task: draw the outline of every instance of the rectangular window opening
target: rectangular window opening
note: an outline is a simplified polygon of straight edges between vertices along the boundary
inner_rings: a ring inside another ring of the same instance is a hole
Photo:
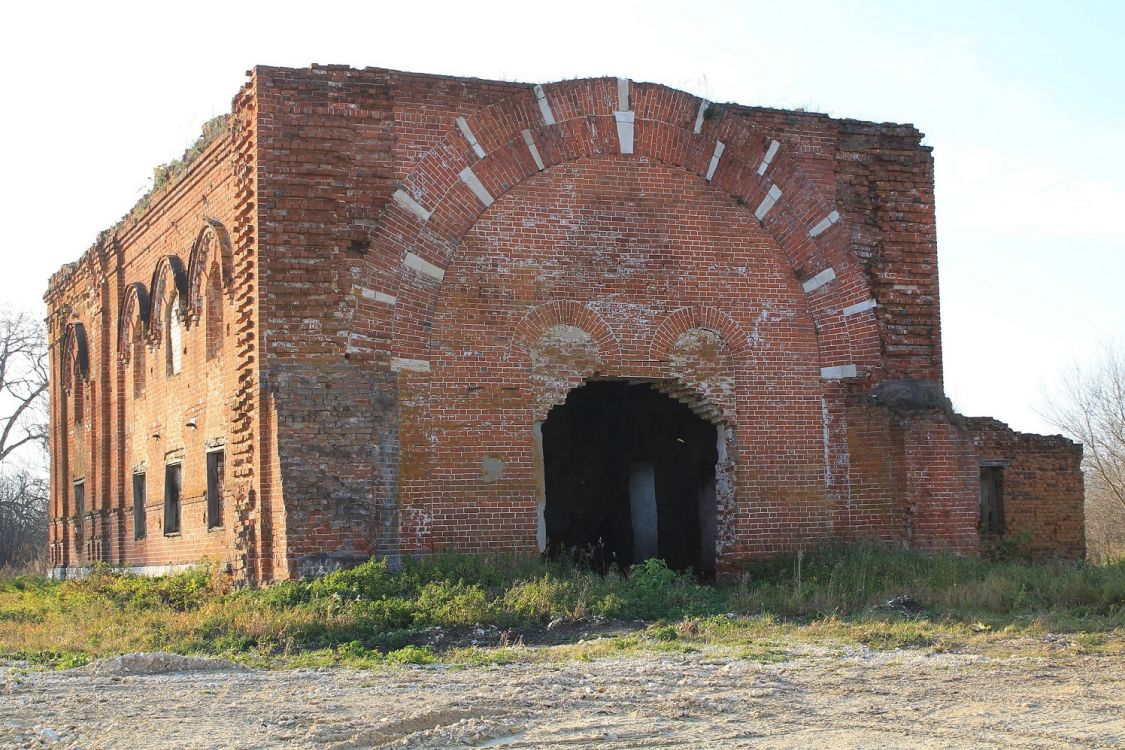
[[[164,495],[164,535],[180,534],[181,526],[182,463],[175,463],[166,465]]]
[[[207,453],[207,523],[209,529],[219,528],[223,526],[222,513],[222,500],[225,464],[225,454],[223,450],[215,450]]]
[[[147,532],[146,510],[145,510],[147,490],[146,485],[146,475],[143,471],[133,474],[133,501],[134,539],[144,539]]]
[[[982,465],[980,469],[980,528],[982,533],[999,536],[1005,533],[1003,477],[1004,467],[999,465]]]

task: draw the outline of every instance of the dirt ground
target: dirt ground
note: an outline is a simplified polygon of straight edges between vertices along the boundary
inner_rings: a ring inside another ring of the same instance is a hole
[[[910,651],[882,652],[795,646],[786,655],[744,659],[714,648],[692,653],[649,653],[605,660],[467,668],[432,666],[366,672],[342,669],[258,671],[176,657],[147,662],[127,658],[63,672],[25,672],[5,666],[0,677],[0,747],[131,748],[397,747],[590,748],[680,747],[829,748],[1125,748],[1125,656],[1060,653],[1002,657]]]

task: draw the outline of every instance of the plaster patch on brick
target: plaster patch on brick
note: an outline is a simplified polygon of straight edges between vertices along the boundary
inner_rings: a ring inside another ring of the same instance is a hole
[[[539,171],[544,171],[545,166],[531,132],[529,129],[524,129],[522,132],[523,139],[528,148],[531,155]]]
[[[470,167],[465,167],[459,174],[461,181],[466,184],[485,208],[491,206],[494,201],[493,197],[483,185]]]
[[[722,141],[717,141],[707,170],[705,178],[709,183],[712,180],[717,168],[722,155],[725,150],[725,145]]]
[[[402,206],[416,215],[423,221],[428,221],[431,215],[431,213],[425,209],[412,197],[402,189],[398,189],[392,194],[392,198]]]
[[[869,299],[846,307],[842,310],[842,315],[846,317],[877,307],[877,301],[873,299]]]
[[[760,176],[764,175],[779,149],[780,143],[775,140],[771,140],[763,159],[757,171],[758,175]]]
[[[821,377],[827,380],[832,380],[855,377],[857,376],[857,367],[853,364],[848,364],[821,368]]]
[[[547,542],[547,537],[545,517],[545,503],[546,505],[542,425],[542,421],[536,421],[533,426],[533,456],[534,468],[537,516],[536,541],[539,553],[546,552]]]
[[[693,131],[696,134],[700,134],[705,115],[710,103],[707,99],[702,99],[699,106],[694,124]]]
[[[413,372],[431,372],[431,363],[427,360],[400,358],[391,358],[390,367],[392,372],[410,371]]]
[[[542,86],[536,84],[533,89],[535,94],[542,117],[546,125],[555,125],[556,121]]]
[[[727,550],[737,549],[738,541],[738,532],[736,520],[737,508],[736,494],[737,484],[735,469],[734,430],[724,425],[717,428],[716,499],[716,513],[717,517],[715,543],[716,563],[720,561]]]
[[[464,117],[458,117],[456,120],[457,125],[465,139],[470,145],[479,158],[485,158],[486,152],[476,139]]]
[[[810,293],[834,280],[836,276],[834,269],[829,267],[802,283],[802,288],[805,293]]]
[[[500,480],[504,475],[505,463],[501,457],[496,455],[485,455],[482,460],[482,469],[481,478],[484,483],[492,483]]]
[[[425,260],[419,256],[410,252],[406,252],[404,260],[404,265],[408,268],[430,276],[440,281],[444,279],[445,271],[439,267]]]
[[[632,154],[634,147],[634,123],[635,113],[628,111],[617,111],[615,116],[621,151],[622,154]]]
[[[617,83],[618,111],[628,111],[631,109],[629,100],[630,96],[630,83],[628,79],[618,77]]]
[[[775,204],[782,196],[782,191],[774,184],[771,185],[767,194],[755,211],[755,216],[760,222],[764,219]]]
[[[834,210],[829,214],[810,230],[809,231],[809,237],[816,237],[825,231],[834,224],[838,222],[840,218],[840,214],[835,210]]]

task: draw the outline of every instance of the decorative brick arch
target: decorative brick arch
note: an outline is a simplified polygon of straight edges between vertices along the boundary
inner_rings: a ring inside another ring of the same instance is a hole
[[[121,363],[127,364],[131,358],[133,333],[139,327],[146,337],[148,336],[150,320],[150,301],[147,289],[142,282],[134,282],[126,286],[118,316],[118,353]]]
[[[196,321],[203,311],[203,299],[208,272],[214,262],[218,261],[220,272],[220,284],[230,296],[232,287],[233,265],[232,246],[229,238],[229,234],[221,222],[211,219],[206,219],[206,225],[202,228],[193,244],[189,254],[187,277],[187,293],[185,299],[185,310],[189,320]]]
[[[858,373],[876,365],[881,348],[871,289],[857,258],[849,250],[839,224],[840,214],[803,173],[787,149],[742,118],[689,94],[655,84],[638,84],[622,79],[591,79],[536,86],[458,121],[447,137],[414,165],[384,209],[373,240],[385,262],[399,263],[397,288],[382,292],[397,299],[391,344],[401,358],[430,359],[429,328],[444,276],[463,238],[490,204],[520,182],[558,164],[588,157],[630,155],[652,159],[690,171],[742,204],[774,239],[804,288],[808,311],[816,326],[821,365],[845,373],[854,365]]]
[[[724,312],[716,308],[692,306],[680,308],[667,315],[657,327],[651,338],[649,349],[649,358],[656,361],[665,361],[669,359],[679,336],[688,330],[703,329],[714,332],[724,342],[735,357],[742,358],[750,353],[750,339],[740,325]]]
[[[84,325],[78,321],[67,324],[62,340],[63,386],[64,392],[70,393],[75,385],[75,380],[80,379],[84,381],[88,379],[89,372],[88,343]]]
[[[589,334],[604,361],[618,361],[621,356],[620,344],[616,336],[600,315],[580,302],[569,300],[556,300],[539,305],[527,312],[515,327],[511,344],[508,351],[509,357],[517,350],[524,356],[529,354],[530,345],[544,332],[553,327],[563,325],[575,327]]]
[[[150,302],[149,327],[149,341],[157,345],[161,342],[163,334],[162,324],[163,306],[168,293],[170,282],[181,299],[186,301],[188,293],[188,281],[182,262],[177,255],[164,255],[158,261],[152,277]]]

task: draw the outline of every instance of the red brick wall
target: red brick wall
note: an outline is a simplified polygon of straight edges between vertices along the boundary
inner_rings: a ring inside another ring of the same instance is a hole
[[[77,262],[53,276],[47,295],[51,349],[52,502],[51,553],[53,567],[80,569],[98,561],[135,566],[169,566],[213,559],[244,570],[248,548],[243,544],[251,476],[242,450],[256,439],[239,440],[232,426],[249,405],[234,398],[247,367],[239,345],[255,312],[247,307],[254,272],[240,228],[247,226],[245,191],[237,167],[247,128],[241,122],[207,148],[186,175],[151,199],[151,204],[99,238],[98,243]],[[205,515],[206,449],[225,445],[227,464],[222,526],[209,530]],[[180,534],[164,535],[164,465],[179,460],[184,467]],[[179,374],[168,373],[167,311],[174,295],[181,301],[182,362]],[[66,334],[77,326],[85,332],[87,372],[73,375],[68,394],[63,375],[75,353]],[[137,540],[133,511],[133,473],[147,474],[146,536]],[[223,355],[206,357],[206,320],[214,320]],[[84,517],[75,518],[74,481],[85,482]],[[74,419],[73,406],[80,391],[84,408],[81,424]],[[222,292],[207,299],[206,284],[219,283]]]
[[[331,66],[300,70],[258,67],[234,102],[235,126],[174,185],[51,283],[55,564],[80,566],[93,559],[152,565],[188,562],[205,554],[229,561],[251,581],[311,573],[379,554],[390,557],[447,549],[537,548],[543,487],[537,424],[586,377],[643,377],[719,426],[723,438],[718,477],[720,566],[835,537],[888,539],[930,548],[976,549],[976,455],[963,430],[940,413],[901,418],[865,400],[870,387],[886,379],[941,380],[932,159],[913,127],[836,120],[823,115],[702,102],[661,86],[603,79],[546,84],[544,106],[530,85]],[[166,376],[164,341],[150,339],[145,396],[132,399],[132,373],[120,354],[118,328],[145,309],[133,283],[153,294],[152,309],[167,305],[170,287],[152,279],[161,256],[176,255],[186,270],[206,219],[217,220],[229,239],[230,282],[224,286],[222,354],[208,360],[205,293],[198,318],[185,321],[183,373]],[[131,469],[150,466],[150,505],[158,505],[164,463],[171,450],[184,452],[184,532],[165,539],[151,507],[148,540],[135,545],[130,524]],[[209,533],[202,520],[204,444],[226,440],[229,523]],[[64,335],[80,321],[88,337],[89,377],[76,376],[88,415],[76,427],[61,384],[76,349]],[[84,538],[104,545],[73,551],[68,493],[78,475],[87,479],[87,506],[99,504]],[[491,206],[466,182],[465,169],[479,182]]]
[[[1081,559],[1085,558],[1084,485],[1081,467],[1082,447],[1061,436],[1046,436],[1016,432],[997,420],[986,418],[972,418],[967,422],[977,461],[1008,461],[1003,470],[1005,533],[1008,538],[1029,537],[1032,553],[1039,556]]]

